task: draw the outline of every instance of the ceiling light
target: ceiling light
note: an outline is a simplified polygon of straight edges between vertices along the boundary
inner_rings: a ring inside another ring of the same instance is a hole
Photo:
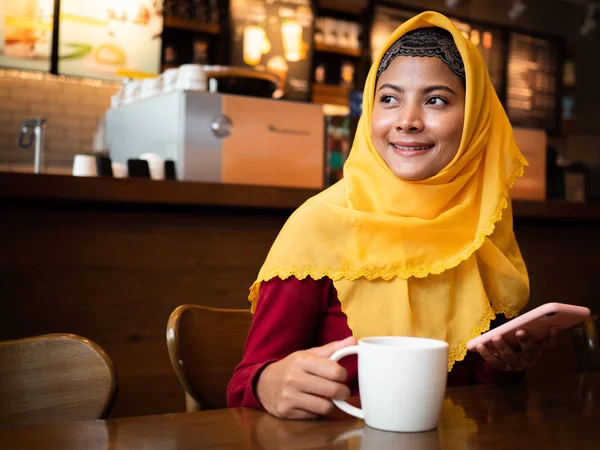
[[[461,0],[445,0],[445,3],[446,7],[451,8],[455,8],[460,4]]]
[[[512,5],[508,12],[508,16],[511,20],[515,20],[521,16],[525,11],[527,7],[523,0],[514,0]]]
[[[586,17],[584,22],[580,28],[580,34],[583,36],[589,35],[595,28],[597,23],[594,18],[595,10],[595,5],[589,5]]]

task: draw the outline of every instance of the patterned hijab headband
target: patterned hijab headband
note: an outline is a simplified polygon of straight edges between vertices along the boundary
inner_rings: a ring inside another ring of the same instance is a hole
[[[426,57],[437,57],[447,64],[454,73],[461,78],[464,84],[466,79],[464,63],[452,37],[451,33],[444,29],[435,27],[429,28],[421,28],[408,32],[395,42],[387,51],[382,58],[377,74],[377,78],[386,70],[394,59],[399,56]]]

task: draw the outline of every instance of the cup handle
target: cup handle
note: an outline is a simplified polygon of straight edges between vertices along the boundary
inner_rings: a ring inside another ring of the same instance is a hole
[[[333,403],[340,409],[348,414],[361,419],[365,418],[364,410],[353,406],[344,401],[332,399]],[[358,344],[353,346],[346,347],[337,351],[332,355],[331,355],[330,359],[336,362],[345,357],[351,355],[359,353],[359,348]]]

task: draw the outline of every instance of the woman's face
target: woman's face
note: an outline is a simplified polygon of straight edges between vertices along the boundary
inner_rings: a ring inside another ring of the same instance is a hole
[[[437,174],[452,161],[458,150],[462,135],[465,101],[465,89],[460,78],[441,60],[436,57],[411,57],[399,56],[394,59],[388,67],[379,77],[376,88],[371,124],[372,138],[375,148],[393,173],[400,179],[411,181],[423,180]]]

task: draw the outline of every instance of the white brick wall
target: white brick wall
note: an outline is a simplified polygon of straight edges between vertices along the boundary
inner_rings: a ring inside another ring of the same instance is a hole
[[[72,165],[73,156],[78,153],[91,151],[94,132],[98,123],[104,116],[105,111],[109,108],[111,96],[118,91],[121,84],[117,83],[12,70],[0,70],[0,170],[31,171],[33,166],[33,150],[19,148],[18,141],[22,120],[39,116],[46,116],[47,126],[45,138],[45,153],[44,170],[51,173],[69,172]]]

